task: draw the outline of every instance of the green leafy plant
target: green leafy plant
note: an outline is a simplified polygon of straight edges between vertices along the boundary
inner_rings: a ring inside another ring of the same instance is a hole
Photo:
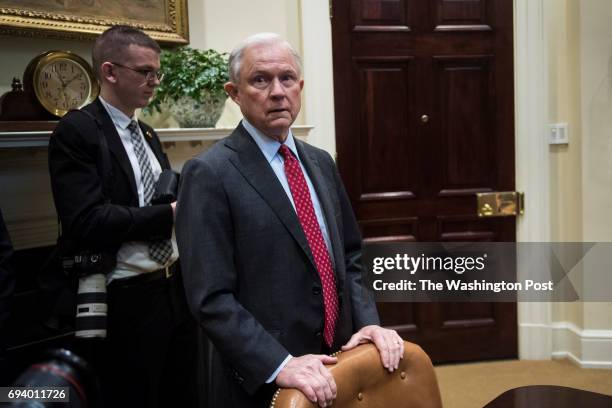
[[[163,50],[160,57],[162,70],[164,77],[148,107],[149,111],[156,109],[159,113],[162,103],[175,101],[184,96],[188,96],[198,103],[204,103],[207,97],[224,93],[223,86],[228,80],[227,65],[227,54],[210,49],[205,51],[184,46],[173,50]]]

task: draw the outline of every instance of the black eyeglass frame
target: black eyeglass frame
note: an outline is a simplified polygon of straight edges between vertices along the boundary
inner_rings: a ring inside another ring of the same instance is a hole
[[[164,74],[161,70],[139,69],[134,68],[124,65],[115,62],[109,61],[112,64],[120,67],[125,68],[138,73],[144,76],[146,82],[152,81],[155,77],[160,82],[164,79]]]

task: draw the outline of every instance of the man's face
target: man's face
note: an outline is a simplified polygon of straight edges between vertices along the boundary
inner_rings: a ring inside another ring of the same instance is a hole
[[[154,74],[145,75],[146,72],[159,71],[160,67],[160,58],[158,53],[152,49],[132,44],[121,57],[121,61],[112,61],[118,65],[113,65],[112,70],[115,80],[114,92],[120,100],[122,105],[131,110],[147,106],[155,88],[160,84]]]
[[[267,136],[282,142],[286,139],[290,127],[299,113],[301,106],[300,96],[304,81],[300,79],[296,62],[288,49],[281,42],[273,44],[255,45],[248,47],[244,51],[239,74],[239,83],[235,84],[230,82],[225,85],[225,89],[232,98],[239,106],[244,116],[250,123]]]

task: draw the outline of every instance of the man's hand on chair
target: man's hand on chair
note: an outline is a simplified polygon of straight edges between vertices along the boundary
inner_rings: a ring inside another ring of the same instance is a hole
[[[286,388],[295,388],[299,390],[311,401],[318,404],[321,407],[330,407],[337,394],[337,390],[335,382],[331,374],[324,364],[336,364],[337,358],[324,355],[314,355],[310,354],[299,357],[293,357],[289,361],[277,376],[276,383],[279,387]]]
[[[403,340],[396,331],[383,328],[375,325],[364,327],[352,336],[348,343],[342,346],[342,351],[347,351],[361,344],[373,342],[379,351],[383,365],[390,373],[399,367],[399,361],[403,358],[404,350],[404,344]]]

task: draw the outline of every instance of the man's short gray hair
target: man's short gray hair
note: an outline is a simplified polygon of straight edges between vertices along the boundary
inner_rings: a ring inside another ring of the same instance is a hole
[[[229,68],[228,72],[230,81],[234,83],[238,83],[240,78],[240,72],[241,64],[244,52],[248,47],[256,45],[262,45],[281,44],[286,47],[294,58],[298,71],[298,75],[301,76],[302,68],[302,64],[301,57],[288,41],[284,40],[281,36],[275,33],[259,33],[248,37],[241,43],[233,49],[229,57]]]

